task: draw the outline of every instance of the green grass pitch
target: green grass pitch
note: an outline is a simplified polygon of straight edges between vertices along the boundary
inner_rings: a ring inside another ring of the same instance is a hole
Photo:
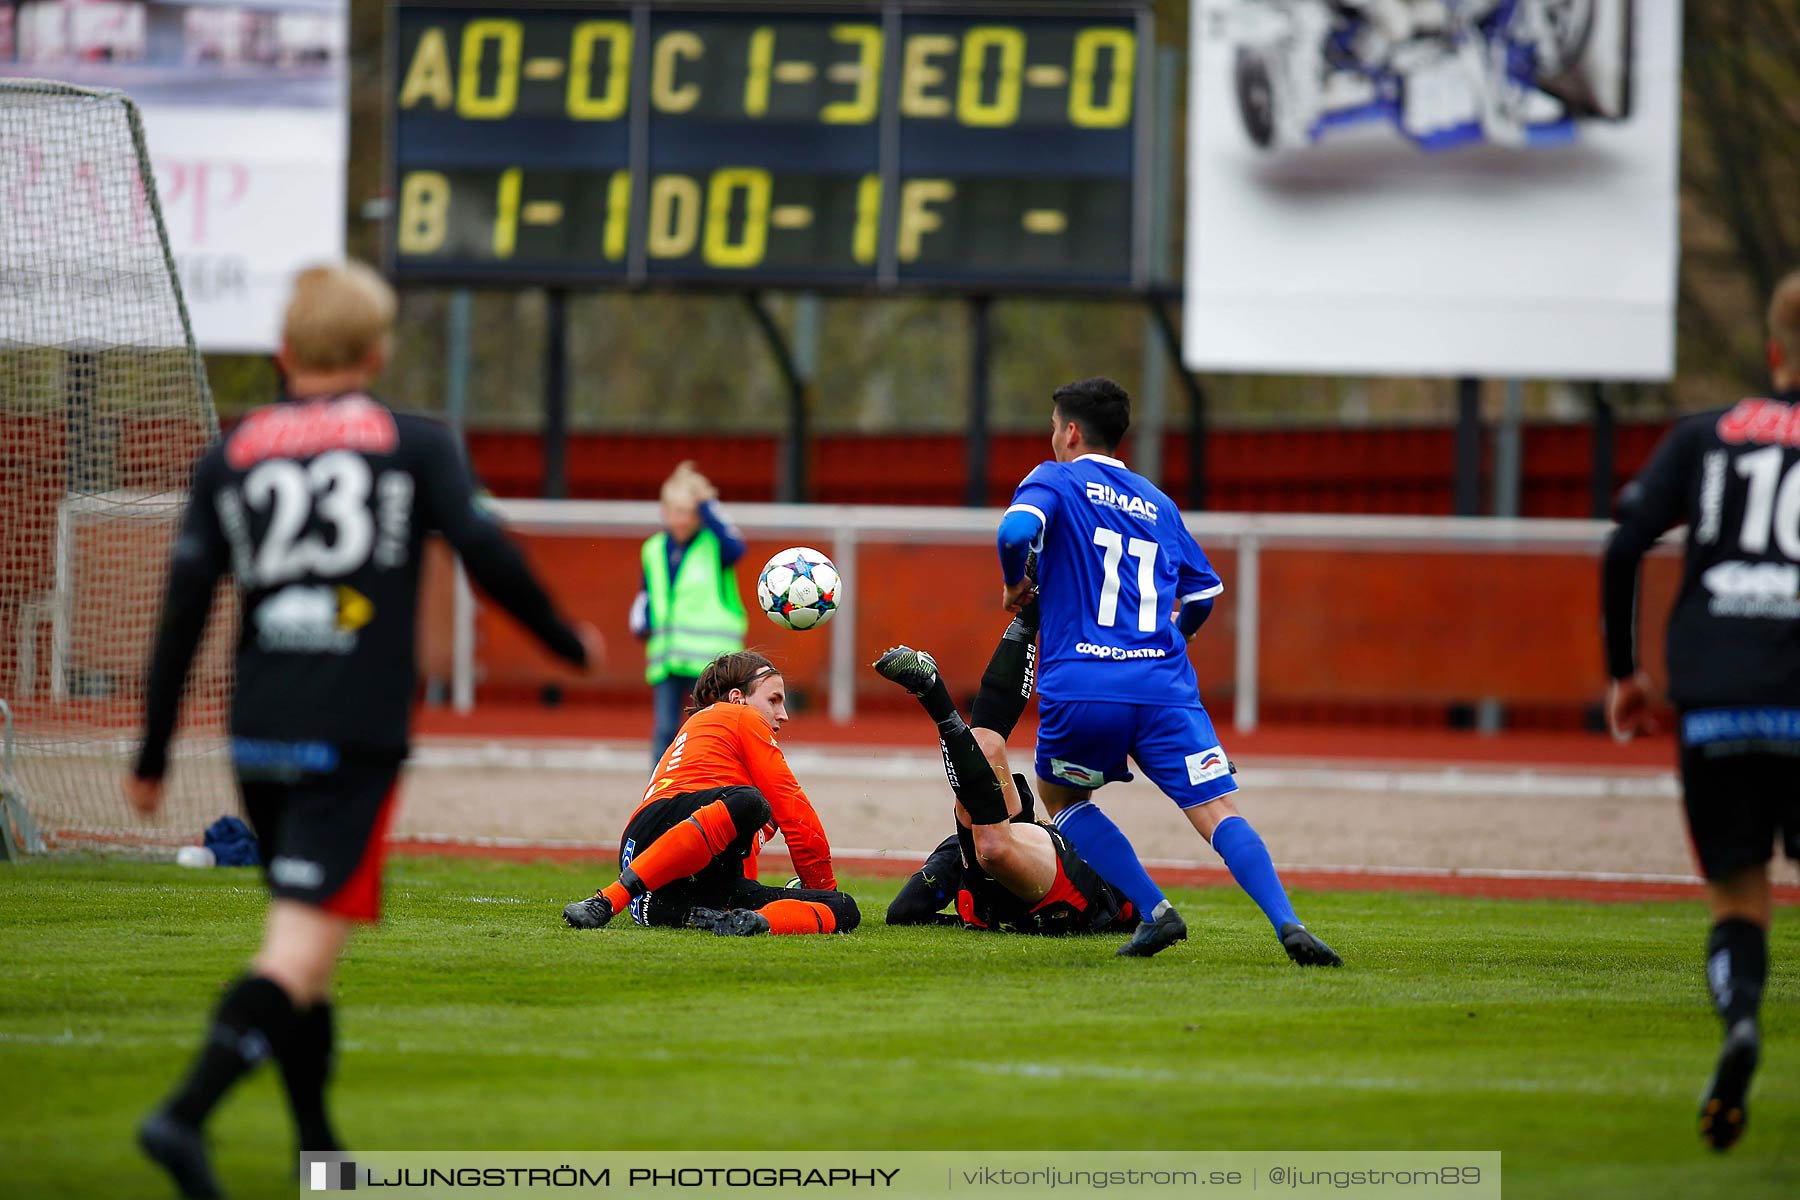
[[[894,881],[850,881],[869,920],[853,937],[738,940],[617,925],[593,934],[562,928],[559,907],[600,881],[594,868],[407,859],[390,866],[386,925],[354,942],[341,974],[336,1118],[354,1149],[1500,1149],[1508,1196],[1781,1197],[1800,1195],[1799,921],[1777,918],[1765,1048],[1747,1139],[1725,1158],[1700,1149],[1692,1109],[1718,1039],[1700,976],[1705,920],[1696,904],[1594,905],[1368,893],[1300,894],[1297,906],[1350,963],[1338,972],[1293,969],[1249,901],[1230,887],[1178,893],[1194,939],[1150,962],[1114,960],[1115,937],[1051,940],[881,926]],[[129,1147],[132,1124],[184,1068],[212,1001],[256,944],[265,899],[252,872],[55,861],[0,870],[0,1193],[23,1198],[171,1195]],[[289,1126],[272,1069],[229,1098],[213,1125],[218,1167],[234,1197],[292,1196]]]

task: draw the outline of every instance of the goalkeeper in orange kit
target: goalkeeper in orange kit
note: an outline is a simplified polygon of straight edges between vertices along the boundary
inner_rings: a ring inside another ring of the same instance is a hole
[[[618,879],[586,899],[565,906],[563,919],[576,928],[598,929],[628,907],[633,920],[642,925],[704,928],[720,935],[788,934],[850,932],[861,921],[855,899],[837,889],[827,839],[814,809],[789,767],[774,737],[787,718],[784,679],[767,657],[745,650],[721,656],[706,667],[693,689],[697,710],[682,727],[657,766],[641,804],[628,821],[621,840]],[[778,831],[783,835],[803,887],[777,888],[758,883],[756,869],[759,848]]]

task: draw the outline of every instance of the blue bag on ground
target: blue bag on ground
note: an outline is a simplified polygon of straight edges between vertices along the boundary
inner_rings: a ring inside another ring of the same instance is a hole
[[[254,834],[244,821],[234,816],[223,816],[208,827],[204,836],[204,846],[213,852],[217,866],[261,866],[260,846]]]

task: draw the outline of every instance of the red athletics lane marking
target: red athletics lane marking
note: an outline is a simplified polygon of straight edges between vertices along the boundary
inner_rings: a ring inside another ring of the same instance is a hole
[[[1283,871],[1284,882],[1297,889],[1331,891],[1400,891],[1513,900],[1554,899],[1611,902],[1701,899],[1700,884],[1641,880],[1601,880],[1569,877],[1531,878],[1435,874],[1403,871],[1299,869]],[[480,858],[516,862],[579,862],[616,863],[617,848],[598,845],[499,845],[425,840],[401,839],[389,843],[394,855]],[[1231,877],[1223,868],[1158,866],[1154,871],[1160,883],[1181,887],[1216,887],[1232,885]],[[834,857],[834,864],[842,873],[903,878],[916,869],[918,863],[898,858]],[[1773,888],[1775,904],[1800,905],[1800,885],[1778,884]]]
[[[1238,733],[1226,720],[1228,710],[1220,714],[1219,730],[1226,752],[1234,759],[1376,760],[1390,766],[1494,764],[1516,769],[1561,767],[1613,772],[1650,770],[1673,773],[1676,755],[1668,733],[1619,745],[1606,735],[1523,731],[1489,736],[1470,731],[1346,725],[1266,724],[1249,733]],[[560,707],[485,702],[470,714],[459,715],[447,709],[419,706],[414,709],[414,734],[421,739],[635,741],[648,748],[652,719],[648,703],[621,705],[570,703]],[[861,711],[852,723],[840,727],[818,712],[804,714],[785,728],[782,740],[785,749],[897,747],[929,750],[933,743],[916,710],[909,705],[903,710]],[[141,714],[117,701],[73,700],[14,704],[15,719],[23,725],[101,727],[128,735]],[[185,735],[223,733],[213,713],[182,724]],[[1036,736],[1036,713],[1026,713],[1012,737],[1015,745],[1027,746]]]
[[[1377,760],[1390,764],[1490,764],[1516,768],[1577,767],[1600,770],[1675,769],[1675,749],[1668,734],[1620,745],[1601,734],[1517,732],[1489,736],[1470,731],[1322,725],[1265,725],[1249,733],[1238,733],[1226,722],[1218,726],[1227,753],[1235,759],[1283,758]],[[416,707],[414,733],[421,738],[649,740],[651,721],[650,707],[570,704],[557,708],[510,704],[484,704],[465,716],[440,708]],[[860,711],[852,724],[837,726],[821,713],[809,713],[787,725],[782,738],[784,749],[896,747],[931,749],[930,731],[910,706],[905,711]],[[1036,735],[1035,713],[1026,713],[1012,737],[1015,745],[1028,746]]]

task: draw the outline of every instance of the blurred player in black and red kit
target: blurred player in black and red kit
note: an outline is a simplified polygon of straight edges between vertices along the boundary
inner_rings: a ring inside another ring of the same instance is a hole
[[[331,976],[354,923],[378,920],[384,841],[409,732],[415,686],[415,619],[423,539],[441,531],[479,585],[562,660],[597,667],[602,645],[592,628],[567,625],[478,497],[456,439],[438,422],[394,412],[364,392],[388,360],[395,303],[391,288],[368,267],[354,263],[303,270],[286,309],[279,360],[287,380],[286,399],[253,412],[199,460],[184,521],[172,552],[166,596],[149,670],[143,744],[125,791],[140,813],[156,813],[184,686],[221,575],[232,574],[242,606],[230,727],[234,768],[250,822],[260,841],[272,902],[261,949],[246,973],[227,989],[188,1076],[139,1129],[140,1144],[190,1198],[219,1195],[200,1129],[225,1092],[267,1056],[277,1060],[304,1152],[338,1151],[323,1095],[333,1056]]]
[[[694,687],[694,711],[659,761],[643,799],[626,824],[621,840],[619,878],[590,897],[565,906],[564,921],[577,928],[598,929],[627,908],[638,925],[705,928],[719,935],[849,933],[861,920],[855,900],[837,889],[828,842],[814,808],[788,766],[775,738],[787,718],[784,679],[768,658],[749,650],[722,655],[705,666]],[[777,888],[757,882],[757,862],[761,845],[779,831],[799,876],[799,887]]]
[[[955,831],[904,884],[886,913],[888,925],[940,924],[939,910],[954,901],[957,922],[974,929],[1045,934],[1133,931],[1139,921],[1133,905],[1099,876],[1051,825],[1037,823],[1028,781],[1010,770],[1005,744],[1033,693],[1037,606],[1032,600],[1009,625],[984,672],[968,725],[959,713],[931,655],[903,646],[889,649],[873,668],[916,696],[937,725],[946,774],[957,799],[954,809]]]
[[[1745,1127],[1747,1091],[1760,1054],[1758,1016],[1766,975],[1771,893],[1768,865],[1779,837],[1790,859],[1800,859],[1800,271],[1781,281],[1770,303],[1768,349],[1775,395],[1685,417],[1664,439],[1641,474],[1621,494],[1603,568],[1603,627],[1611,687],[1607,709],[1615,737],[1653,732],[1647,679],[1637,668],[1635,615],[1639,562],[1661,534],[1682,523],[1687,527],[1684,574],[1666,631],[1670,698],[1678,712],[1679,759],[1688,825],[1714,922],[1707,950],[1706,977],[1726,1033],[1717,1066],[1702,1100],[1699,1122],[1703,1139],[1720,1151],[1735,1143]]]

